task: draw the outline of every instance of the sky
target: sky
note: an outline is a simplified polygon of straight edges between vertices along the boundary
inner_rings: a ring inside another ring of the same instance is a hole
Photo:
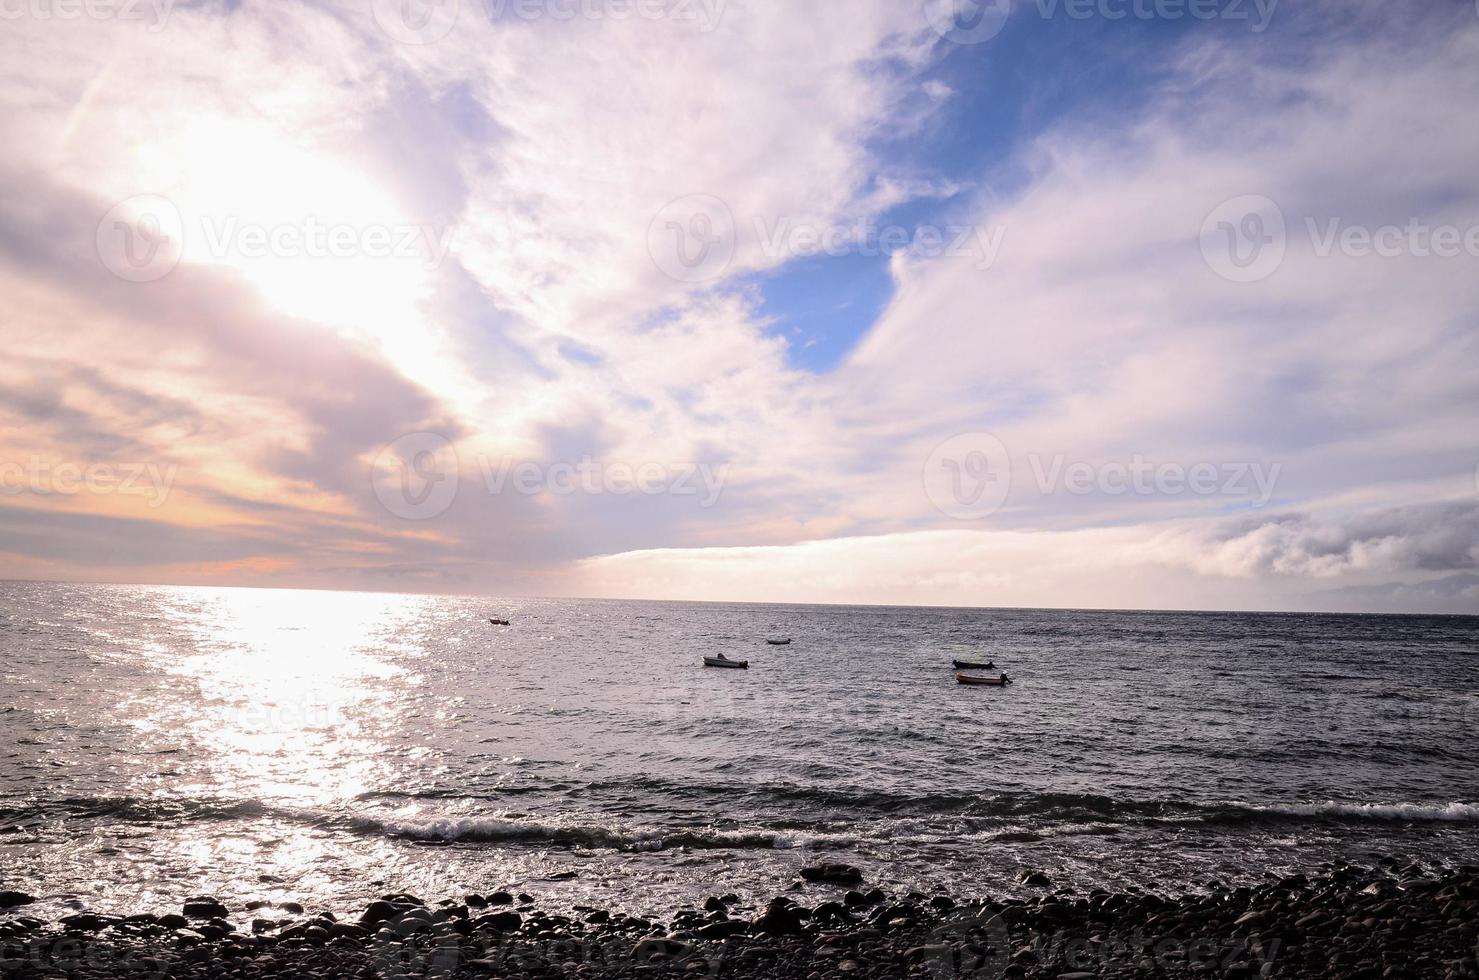
[[[1415,5],[1349,0],[394,0],[262,3],[210,0],[0,0],[0,578],[666,599],[997,606],[1479,612],[1479,7],[1468,0]]]

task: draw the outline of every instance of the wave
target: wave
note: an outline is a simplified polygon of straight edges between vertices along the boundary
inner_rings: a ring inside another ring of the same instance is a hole
[[[80,821],[170,825],[198,822],[271,820],[312,827],[330,833],[376,836],[419,843],[476,844],[644,852],[682,847],[695,850],[856,849],[862,842],[852,826],[857,819],[890,840],[958,838],[964,840],[1004,833],[1002,840],[1031,840],[1040,834],[1056,835],[1096,826],[1095,833],[1113,833],[1119,828],[1198,827],[1254,828],[1261,824],[1304,823],[1479,824],[1479,804],[1467,802],[1298,802],[1127,800],[1097,794],[1012,792],[985,796],[921,797],[909,808],[896,796],[889,800],[892,815],[880,823],[857,811],[822,813],[749,813],[743,827],[629,825],[606,817],[600,810],[567,816],[508,814],[432,814],[425,817],[321,808],[291,808],[250,800],[145,797],[81,798],[24,801],[21,805],[0,806],[0,820],[18,829]]]
[[[343,821],[347,826],[357,831],[413,840],[467,843],[519,843],[634,851],[654,851],[677,847],[697,849],[786,849],[805,846],[819,840],[819,835],[787,835],[761,830],[715,830],[681,829],[666,831],[573,822],[557,822],[499,817],[453,817],[416,821],[359,816]]]
[[[1396,822],[1442,822],[1465,823],[1479,822],[1479,805],[1461,802],[1434,804],[1400,803],[1392,804],[1373,804],[1327,802],[1315,804],[1274,805],[1248,805],[1251,811],[1296,818],[1337,819],[1344,818],[1349,819]]]

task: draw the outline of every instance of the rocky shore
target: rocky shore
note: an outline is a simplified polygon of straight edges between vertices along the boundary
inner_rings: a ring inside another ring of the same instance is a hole
[[[442,978],[723,976],[815,980],[837,977],[1023,978],[1182,977],[1475,978],[1479,933],[1479,867],[1420,867],[1386,859],[1371,866],[1324,866],[1310,876],[1271,878],[1255,887],[1218,887],[1179,897],[1056,888],[1043,874],[1023,875],[1034,899],[969,901],[941,894],[890,894],[868,887],[854,869],[835,864],[807,868],[796,891],[757,907],[723,894],[658,921],[600,909],[578,908],[569,914],[546,913],[532,895],[501,892],[427,902],[412,895],[388,895],[352,917],[309,912],[291,903],[256,903],[234,910],[207,896],[190,900],[175,914],[117,916],[81,912],[50,923],[26,915],[29,895],[0,891],[0,978],[317,978]]]

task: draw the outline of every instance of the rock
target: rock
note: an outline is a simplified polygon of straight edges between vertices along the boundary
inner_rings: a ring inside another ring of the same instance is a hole
[[[183,916],[175,913],[171,913],[158,917],[158,924],[164,928],[172,930],[179,930],[187,927],[189,923],[187,919]]]
[[[64,917],[60,921],[63,926],[70,931],[81,932],[98,932],[115,924],[119,921],[112,917],[88,913],[81,913],[75,915]]]
[[[855,920],[842,904],[834,901],[820,903],[812,912],[813,919],[823,924],[832,924],[843,925],[852,924]]]
[[[796,906],[787,899],[777,898],[770,903],[766,912],[756,919],[753,924],[756,930],[773,935],[800,935],[802,931],[802,918]]]
[[[522,918],[518,913],[510,911],[503,911],[482,916],[475,920],[474,925],[479,928],[489,928],[501,932],[515,932],[520,928],[523,922]]]
[[[1043,873],[1039,871],[1024,871],[1019,877],[1019,881],[1023,884],[1032,887],[1037,887],[1046,888],[1051,887],[1051,880]]]
[[[803,867],[800,872],[802,878],[809,882],[821,882],[839,884],[856,884],[862,882],[863,874],[861,870],[849,865],[837,863],[820,863],[814,865]]]
[[[378,900],[370,904],[360,917],[359,924],[368,929],[373,929],[381,923],[394,918],[397,914],[397,908],[385,900]]]
[[[278,907],[281,911],[287,914],[301,915],[305,912],[304,907],[299,903],[291,901],[280,903]]]
[[[736,919],[711,923],[695,930],[695,935],[701,938],[721,940],[748,932],[750,927],[744,920]]]
[[[589,924],[603,924],[609,922],[611,918],[610,913],[605,910],[597,909],[589,914],[584,921]]]
[[[216,899],[209,897],[200,897],[187,900],[182,907],[182,912],[187,918],[202,919],[223,918],[230,914],[228,909]]]
[[[726,905],[719,897],[711,896],[704,901],[703,910],[710,912],[726,912]]]
[[[662,937],[650,937],[638,941],[633,948],[631,957],[635,962],[644,964],[680,955],[688,951],[691,947],[679,940]]]
[[[486,903],[489,905],[505,905],[513,903],[514,897],[510,893],[503,891],[499,891],[486,896]]]
[[[548,876],[547,880],[554,881],[560,881],[576,879],[579,875],[578,871],[569,870],[554,873]]]
[[[0,909],[10,909],[34,903],[36,899],[32,896],[22,892],[21,891],[0,891]]]

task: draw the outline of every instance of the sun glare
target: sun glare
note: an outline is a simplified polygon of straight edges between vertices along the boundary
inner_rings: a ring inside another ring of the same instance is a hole
[[[240,273],[272,306],[285,313],[391,342],[402,332],[416,332],[420,324],[418,305],[442,246],[440,232],[412,219],[384,187],[340,158],[289,141],[267,126],[223,120],[192,123],[178,138],[141,148],[139,161],[179,209],[184,232],[184,262],[228,267]]]

